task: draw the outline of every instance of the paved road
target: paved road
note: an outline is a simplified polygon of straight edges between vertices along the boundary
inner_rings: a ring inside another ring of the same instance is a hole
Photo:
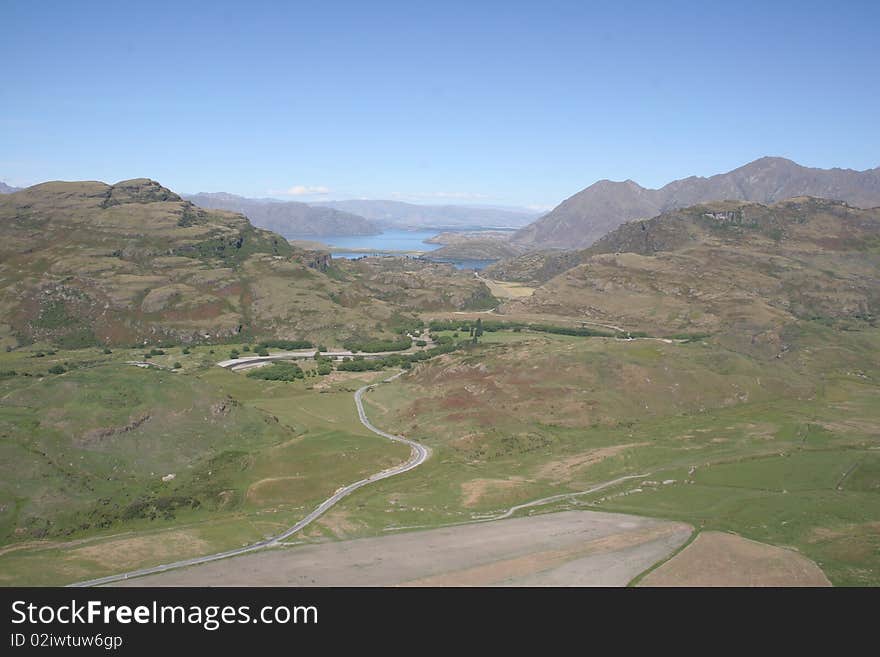
[[[305,517],[282,533],[247,546],[210,555],[203,556],[76,583],[70,586],[83,587],[104,585],[123,580],[205,563],[240,555],[274,546],[295,534],[311,523],[342,499],[365,485],[409,471],[417,467],[431,456],[431,449],[402,436],[393,435],[377,428],[369,421],[364,410],[362,400],[363,394],[374,387],[371,383],[356,390],[354,397],[360,421],[369,430],[387,439],[409,445],[411,449],[410,458],[402,464],[379,472],[361,480],[340,488]],[[385,384],[400,376],[402,372],[381,381]]]
[[[269,362],[289,360],[308,360],[314,357],[316,349],[295,351],[279,352],[265,356],[241,356],[236,359],[223,360],[217,363],[218,366],[235,371],[246,369]],[[386,356],[411,354],[426,350],[436,346],[429,333],[420,336],[406,335],[413,341],[410,347],[404,350],[375,352],[355,352],[344,350],[320,352],[322,356],[336,360],[341,360],[347,357],[361,356],[367,359],[382,358]],[[425,341],[426,345],[422,347],[416,346],[415,341]]]

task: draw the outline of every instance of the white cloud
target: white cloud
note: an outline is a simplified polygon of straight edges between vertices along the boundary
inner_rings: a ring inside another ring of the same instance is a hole
[[[324,195],[329,194],[331,190],[328,187],[320,185],[316,186],[302,185],[295,185],[285,190],[274,192],[269,192],[280,194],[294,196],[319,195]]]
[[[421,199],[444,199],[467,200],[484,200],[489,198],[487,195],[473,192],[461,192],[453,191],[449,192],[439,191],[433,192],[414,192],[410,193],[400,192],[393,192],[392,196],[396,198]]]

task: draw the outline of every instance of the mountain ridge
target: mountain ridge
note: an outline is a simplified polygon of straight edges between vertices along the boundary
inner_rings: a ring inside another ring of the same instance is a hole
[[[339,201],[323,201],[312,205],[318,207],[329,207],[354,213],[386,226],[398,228],[434,228],[478,227],[493,228],[522,226],[535,219],[539,214],[487,206],[451,205],[423,205],[391,200],[348,199]]]
[[[571,257],[563,270],[539,285],[532,296],[504,304],[503,313],[525,313],[538,316],[568,316],[645,331],[682,332],[725,331],[746,350],[769,339],[771,351],[783,349],[783,327],[799,321],[817,321],[842,326],[874,325],[880,312],[880,208],[860,209],[841,201],[810,197],[797,197],[768,204],[745,201],[716,201],[673,210],[649,219],[627,222],[582,251],[559,253]]]
[[[339,235],[375,235],[381,232],[376,223],[355,213],[293,201],[281,201],[273,199],[254,199],[223,192],[210,193],[201,192],[183,197],[201,207],[238,212],[248,217],[254,225],[279,233],[286,238],[319,237]]]
[[[523,247],[561,249],[585,248],[626,221],[649,218],[668,211],[710,201],[734,200],[769,203],[800,196],[811,196],[843,201],[864,208],[880,206],[880,167],[860,171],[836,167],[828,169],[806,167],[786,158],[767,155],[728,172],[707,177],[693,176],[675,180],[657,189],[645,188],[630,180],[620,181],[600,180],[570,197],[533,223],[519,230],[511,240]]]

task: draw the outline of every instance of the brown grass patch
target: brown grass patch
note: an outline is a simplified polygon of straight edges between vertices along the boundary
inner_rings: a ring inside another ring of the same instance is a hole
[[[461,484],[462,494],[462,502],[463,506],[471,508],[476,506],[487,497],[492,498],[496,498],[502,496],[519,487],[532,482],[522,477],[512,477],[507,479],[475,479]]]
[[[617,455],[629,448],[647,445],[647,442],[641,442],[610,446],[588,450],[562,459],[549,462],[541,466],[536,472],[536,477],[543,479],[548,479],[555,482],[562,482],[570,480],[576,473],[606,459]]]
[[[737,535],[718,532],[704,532],[691,544],[677,555],[646,576],[641,582],[642,586],[830,586],[830,582],[818,566],[808,558],[794,551],[750,540]]]
[[[354,534],[365,526],[362,522],[353,521],[350,512],[340,508],[336,508],[328,513],[320,519],[319,525],[333,533],[337,538],[344,539]]]
[[[72,560],[88,560],[100,565],[103,570],[124,571],[147,561],[158,562],[183,558],[188,555],[209,552],[210,544],[206,541],[196,537],[193,533],[182,530],[175,530],[152,535],[119,539],[81,547],[68,551],[65,558]]]
[[[282,503],[296,500],[299,492],[301,482],[305,477],[296,475],[294,476],[272,477],[262,479],[251,484],[246,491],[246,500],[251,503],[259,505],[271,503]]]

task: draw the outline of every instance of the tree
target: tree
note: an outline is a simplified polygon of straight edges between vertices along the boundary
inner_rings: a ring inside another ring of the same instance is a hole
[[[476,322],[476,324],[474,332],[474,337],[479,337],[483,335],[483,330],[482,321],[479,317]]]

